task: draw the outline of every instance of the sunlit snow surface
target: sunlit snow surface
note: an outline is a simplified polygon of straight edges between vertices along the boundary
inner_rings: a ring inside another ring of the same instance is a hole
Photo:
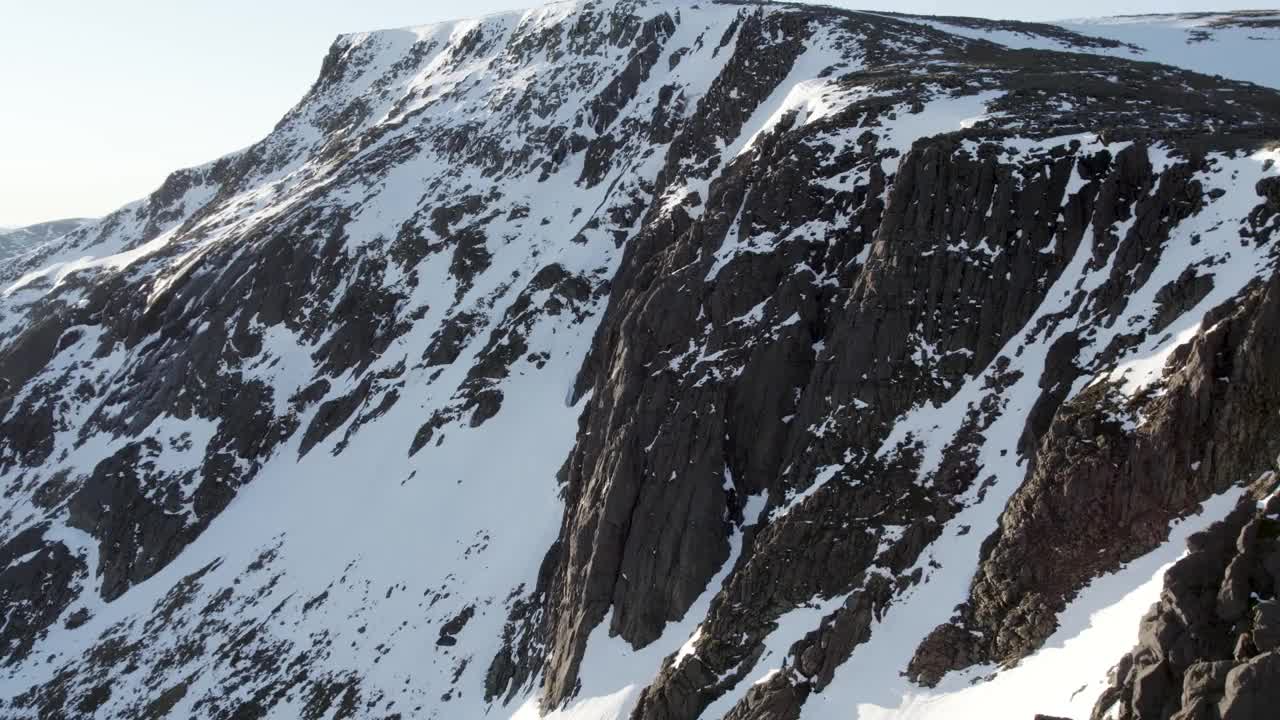
[[[1280,56],[1280,26],[1251,27],[1235,25],[1217,26],[1235,16],[1223,14],[1203,16],[1180,15],[1164,16],[1135,16],[1073,21],[1064,21],[1061,25],[1078,33],[1111,39],[1141,48],[1142,52],[1131,56],[1137,59],[1183,67],[1203,74],[1216,75],[1280,89],[1280,79],[1274,69],[1276,58]],[[1259,13],[1257,19],[1280,20],[1280,12]]]
[[[1230,21],[1241,16],[1234,14],[1183,14],[1179,15],[1146,15],[1064,20],[1052,24],[1082,35],[1111,40],[1124,44],[1119,47],[1081,47],[1057,37],[1040,34],[1030,29],[1022,30],[974,27],[932,18],[907,18],[913,21],[953,34],[989,41],[1012,48],[1060,51],[1110,55],[1129,59],[1160,63],[1280,89],[1280,78],[1275,71],[1276,58],[1280,56],[1280,27],[1247,27]],[[1261,11],[1248,17],[1259,20],[1280,20],[1280,11]]]
[[[529,335],[529,347],[549,354],[545,368],[520,360],[503,386],[503,411],[479,428],[451,424],[445,441],[409,458],[405,452],[424,418],[449,405],[492,328],[515,299],[501,288],[554,260],[574,272],[613,274],[622,252],[604,232],[592,233],[576,210],[602,208],[635,177],[653,177],[664,154],[639,154],[593,189],[575,183],[583,167],[578,155],[546,183],[531,172],[508,180],[505,202],[533,208],[529,220],[499,220],[488,227],[491,238],[511,237],[459,304],[484,316],[484,326],[460,357],[435,378],[425,369],[409,369],[403,399],[335,456],[339,431],[299,460],[297,436],[279,448],[214,523],[169,566],[110,604],[99,600],[94,577],[69,612],[87,605],[94,618],[76,631],[57,625],[24,664],[0,672],[0,696],[10,697],[50,678],[114,627],[137,632],[182,579],[199,572],[189,607],[215,609],[191,619],[291,642],[280,664],[324,638],[329,651],[318,667],[336,677],[355,672],[385,697],[377,711],[412,718],[537,717],[537,694],[528,691],[504,708],[483,702],[484,674],[497,651],[513,589],[533,584],[542,556],[557,536],[562,509],[555,475],[572,447],[582,406],[566,403],[597,321],[542,318]],[[481,132],[498,132],[504,119],[493,109],[540,80],[537,62],[513,71],[494,56],[446,69],[443,50],[406,71],[395,64],[416,42],[436,40],[445,48],[480,25],[502,36],[565,21],[577,5],[561,2],[542,9],[463,22],[351,36],[351,53],[368,52],[369,65],[338,97],[321,96],[286,119],[264,148],[282,161],[227,197],[202,167],[145,240],[149,200],[139,201],[71,243],[51,247],[39,267],[0,282],[0,334],[22,319],[17,309],[78,279],[113,271],[156,273],[155,294],[190,270],[204,252],[304,205],[318,188],[358,210],[348,232],[351,251],[391,236],[422,199],[422,178],[450,175],[442,190],[456,194],[485,180],[476,169],[453,171],[429,150],[421,150],[373,187],[341,185],[318,158],[326,140],[311,116],[361,95],[377,98],[362,129],[399,124],[417,110],[475,119]],[[1062,617],[1062,628],[1039,653],[981,683],[994,667],[956,674],[935,692],[912,687],[899,676],[920,640],[963,600],[985,532],[961,533],[960,527],[991,528],[1025,472],[1012,450],[1032,403],[1049,345],[1073,325],[1065,321],[1052,337],[1013,336],[1004,352],[1023,373],[978,460],[998,481],[980,504],[975,497],[919,562],[926,580],[895,603],[825,692],[810,697],[803,718],[932,719],[974,717],[1024,720],[1037,712],[1084,717],[1101,688],[1107,666],[1134,643],[1138,619],[1158,593],[1161,570],[1179,556],[1185,536],[1224,514],[1234,496],[1219,497],[1178,527],[1163,547],[1086,589]],[[1216,277],[1213,292],[1163,334],[1138,348],[1112,373],[1132,393],[1159,377],[1166,357],[1195,333],[1204,310],[1235,295],[1266,261],[1264,250],[1211,239],[1215,232],[1234,239],[1267,156],[1214,158],[1218,169],[1200,179],[1228,193],[1177,229],[1151,279],[1092,348],[1107,347],[1107,334],[1150,319],[1156,290],[1194,264]],[[743,528],[737,528],[728,560],[687,615],[648,647],[635,651],[600,624],[588,642],[579,698],[547,717],[566,720],[624,719],[666,656],[691,654],[708,606],[741,551]],[[1074,23],[1072,29],[1141,46],[1114,52],[1275,86],[1276,29],[1217,28],[1209,40],[1186,42],[1203,18]],[[797,125],[816,122],[862,94],[861,88],[837,90],[818,74],[829,66],[857,67],[832,38],[819,35],[783,83],[721,148],[726,162],[739,156],[792,111]],[[637,97],[650,98],[667,82],[683,85],[694,102],[705,93],[729,54],[713,52],[739,8],[702,3],[687,9],[670,47],[699,46],[674,69],[647,80]],[[370,369],[372,373],[421,356],[455,297],[444,254],[427,260],[409,304],[431,310]],[[994,93],[938,98],[882,130],[882,144],[904,151],[919,137],[969,128],[983,119]],[[917,408],[900,420],[884,451],[910,434],[924,442],[924,473],[939,463],[943,449],[990,378],[974,376],[945,406]],[[758,666],[704,714],[720,718],[756,683],[779,671],[790,646],[845,600],[837,596],[783,615]],[[263,357],[241,371],[278,388],[280,404],[315,372],[310,346],[278,326],[265,334]],[[210,421],[165,416],[141,432],[164,446],[156,467],[174,473],[199,467],[199,449],[216,432]],[[198,718],[193,702],[226,686],[237,670],[211,652],[183,668],[194,684],[170,715]],[[127,441],[98,436],[78,444],[70,431],[57,434],[54,470],[92,467]],[[1039,311],[1042,316],[1066,309],[1071,287],[1097,288],[1110,268],[1086,273],[1086,241]],[[1015,33],[991,34],[928,20],[938,29],[1021,47],[1065,48],[1043,37]],[[737,236],[737,224],[718,252],[715,273],[737,254],[767,251],[778,238]],[[137,353],[120,346],[92,362],[103,385],[129,368]],[[50,533],[96,566],[96,542],[57,522]],[[147,698],[140,671],[117,682],[112,704]],[[441,626],[470,605],[476,613],[450,646],[437,645]],[[675,185],[657,200],[673,207],[695,191],[706,197],[708,178]],[[20,495],[4,522],[6,531],[38,519],[38,510]],[[594,87],[586,87],[538,123],[567,123]],[[191,627],[178,627],[146,650],[158,659],[188,638]],[[92,334],[58,357],[58,364],[87,363],[96,344]],[[1092,151],[1105,147],[1095,136],[1010,144],[1020,151],[1078,140]],[[296,695],[273,709],[274,718],[298,717],[307,699]],[[836,474],[833,469],[774,513],[786,513]],[[763,498],[751,498],[745,524],[762,521]],[[329,398],[352,391],[358,378],[336,378]],[[585,244],[563,242],[565,228],[583,229]],[[225,606],[217,600],[229,586],[237,591]],[[628,58],[620,53],[600,61],[617,65]],[[652,113],[645,100],[627,112]],[[391,267],[386,283],[402,282]]]

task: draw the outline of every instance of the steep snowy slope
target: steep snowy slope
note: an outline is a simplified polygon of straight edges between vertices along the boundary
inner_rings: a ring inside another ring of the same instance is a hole
[[[1116,42],[1053,30],[1068,52],[1018,50],[972,36],[982,22],[898,17],[786,4],[623,0],[561,2],[519,14],[339,37],[308,96],[259,144],[205,166],[177,172],[155,193],[0,270],[0,716],[16,718],[854,718],[1024,717],[1128,710],[1135,698],[1173,702],[1191,663],[1219,659],[1217,646],[1171,658],[1136,651],[1113,682],[1107,673],[1138,641],[1138,623],[1187,537],[1230,514],[1226,535],[1271,487],[1280,441],[1280,283],[1275,272],[1280,206],[1280,92],[1115,55]],[[1245,577],[1246,596],[1270,601],[1272,568],[1260,559]],[[1261,643],[1230,663],[1271,662]],[[1250,674],[1232,697],[1268,690]]]

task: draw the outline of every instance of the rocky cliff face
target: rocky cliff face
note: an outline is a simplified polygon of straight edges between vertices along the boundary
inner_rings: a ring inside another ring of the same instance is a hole
[[[1277,551],[1277,518],[1280,514],[1280,503],[1274,493],[1258,501],[1251,497],[1225,519],[1189,539],[1187,555],[1167,572],[1160,599],[1141,620],[1139,644],[1114,667],[1112,684],[1100,697],[1092,717],[1204,719],[1262,718],[1272,714],[1280,697],[1275,680],[1280,660],[1280,609],[1276,597],[1277,580],[1280,576],[1280,555]],[[1259,477],[1259,490],[1275,488],[1274,471]]]
[[[154,194],[4,269],[0,307],[0,608],[0,706],[7,717],[412,718],[420,717],[729,718],[1009,716],[1197,712],[1244,718],[1266,698],[1265,604],[1267,517],[1234,555],[1212,535],[1238,535],[1256,497],[1228,515],[1246,484],[1263,497],[1280,447],[1276,243],[1280,221],[1280,91],[1133,58],[1173,60],[1155,48],[1059,26],[878,15],[780,3],[570,2],[477,21],[340,37],[308,95],[265,140],[236,155],[175,174]],[[1190,533],[1221,519],[1167,577],[1195,590],[1163,596],[1124,662],[1160,572]],[[1209,622],[1217,636],[1176,649],[1205,590],[1244,610]],[[1199,18],[1195,32],[1267,32],[1270,15]],[[1120,632],[1079,620],[1105,606]]]

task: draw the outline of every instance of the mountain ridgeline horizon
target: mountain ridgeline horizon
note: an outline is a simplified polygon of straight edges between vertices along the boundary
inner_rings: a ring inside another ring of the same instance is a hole
[[[305,97],[257,144],[168,177],[158,191],[107,216],[32,236],[0,269],[0,718],[55,718],[719,720],[1018,718],[1228,720],[1271,717],[1280,693],[1280,82],[1268,64],[1280,50],[1280,12],[1187,13],[1050,24],[863,12],[804,4],[718,0],[574,0],[479,19],[339,36]]]

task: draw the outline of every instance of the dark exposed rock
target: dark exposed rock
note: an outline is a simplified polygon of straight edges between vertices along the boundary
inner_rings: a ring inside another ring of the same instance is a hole
[[[679,212],[626,250],[622,268],[611,287],[610,310],[597,336],[597,344],[579,380],[579,394],[596,383],[596,398],[639,420],[636,424],[608,407],[587,410],[632,428],[612,441],[613,429],[600,429],[589,444],[578,447],[568,464],[568,505],[553,589],[553,624],[547,699],[552,705],[568,697],[587,636],[611,603],[615,605],[611,631],[641,645],[654,639],[664,622],[682,616],[727,555],[723,477],[749,478],[747,467],[729,469],[719,439],[725,436],[720,416],[731,401],[720,388],[708,388],[680,399],[674,372],[649,380],[638,369],[666,354],[668,358],[685,349],[675,344],[695,336],[700,305],[696,297],[671,292],[684,279],[660,274],[690,262],[700,240],[673,245],[670,241],[685,230],[684,212]],[[682,173],[681,166],[691,162],[695,173],[710,174],[702,166],[719,158],[712,138],[734,134],[786,73],[801,48],[803,18],[750,15],[743,21],[733,58],[712,87],[709,96],[673,143],[658,188],[663,188]],[[761,447],[766,457],[747,462],[772,464],[782,439],[776,423],[794,401],[783,389],[798,384],[802,366],[776,376],[778,390],[760,398],[740,398],[759,412],[741,415],[769,435]],[[770,374],[783,358],[804,358],[812,340],[799,324],[786,330],[789,342],[764,351],[775,359],[743,374]],[[726,283],[720,297],[709,298],[709,307],[722,324],[748,310],[761,299],[733,295]],[[702,478],[704,482],[671,484],[677,498],[650,484],[648,492],[641,480],[678,474],[685,478]],[[712,187],[713,204],[742,197],[741,179]],[[628,381],[628,387],[606,390],[604,383],[615,357]],[[707,215],[722,236],[733,218],[726,209]],[[626,542],[632,524],[651,520],[662,524],[635,536],[637,543]],[[773,21],[788,24],[776,45],[765,37],[784,28],[766,28]],[[687,276],[707,273],[710,255],[703,262],[689,267]],[[714,415],[694,420],[697,408],[716,407]],[[765,278],[778,276],[767,266],[756,271]],[[659,510],[674,507],[686,509],[675,517]],[[646,458],[645,445],[660,449]],[[685,530],[664,532],[665,524]],[[745,444],[738,457],[750,457]],[[656,583],[658,576],[678,581]]]
[[[85,608],[80,608],[68,616],[65,625],[68,629],[74,629],[84,625],[92,617],[89,611]]]
[[[464,312],[447,319],[439,330],[434,334],[423,359],[427,367],[447,365],[457,360],[466,343],[470,341],[477,331],[477,327],[481,322],[481,317],[474,313]]]
[[[1018,452],[1025,457],[1031,457],[1050,428],[1055,415],[1070,393],[1074,382],[1084,370],[1075,363],[1081,348],[1080,338],[1076,332],[1066,332],[1049,347],[1045,363],[1045,369],[1040,381],[1041,393],[1028,415],[1027,424],[1019,441]]]
[[[1221,319],[1171,360],[1161,392],[1119,403],[1106,383],[1097,383],[1060,409],[1036,456],[1030,476],[1008,504],[996,535],[989,540],[967,604],[954,622],[971,633],[936,635],[926,641],[911,668],[916,678],[926,683],[936,682],[942,672],[979,661],[1015,661],[1038,647],[1056,628],[1056,614],[1083,584],[1156,547],[1166,536],[1169,521],[1193,511],[1202,500],[1268,468],[1280,447],[1280,385],[1268,370],[1280,333],[1280,277],[1255,286],[1242,301],[1217,313]],[[1249,581],[1258,559],[1244,552],[1231,561],[1217,601],[1217,615],[1232,623],[1246,612]],[[937,650],[946,637],[963,638],[967,649]],[[938,662],[946,654],[965,660],[957,665]],[[1125,423],[1136,414],[1144,419],[1136,428]],[[1159,681],[1160,675],[1144,676],[1144,687]]]
[[[1274,712],[1280,700],[1280,684],[1275,683],[1280,674],[1280,653],[1270,652],[1258,656],[1236,667],[1228,674],[1222,700],[1218,703],[1221,720],[1243,720],[1247,718],[1261,718]]]
[[[1212,276],[1199,274],[1192,268],[1188,268],[1174,281],[1159,290],[1154,298],[1159,307],[1151,327],[1152,333],[1159,333],[1169,326],[1173,321],[1196,306],[1212,291],[1214,284]]]
[[[725,716],[725,720],[799,720],[800,708],[809,692],[808,685],[794,685],[785,671],[775,674],[765,682],[753,686],[739,704]]]
[[[1280,602],[1274,601],[1259,602],[1254,606],[1251,621],[1251,640],[1258,651],[1264,653],[1280,649]]]
[[[361,405],[366,401],[371,388],[371,378],[368,378],[347,395],[324,402],[320,405],[304,435],[299,448],[299,454],[304,455],[315,445],[347,422]]]
[[[500,698],[506,703],[540,674],[545,658],[546,648],[545,623],[542,616],[545,612],[547,596],[551,581],[550,573],[555,567],[555,555],[561,548],[556,542],[548,550],[540,569],[536,586],[528,596],[524,596],[523,587],[517,589],[508,600],[508,620],[503,629],[501,650],[490,664],[485,676],[485,699],[491,701]]]
[[[1183,675],[1181,703],[1183,707],[1191,706],[1199,698],[1220,696],[1225,687],[1232,665],[1231,661],[1213,661],[1196,663],[1187,668]]]
[[[441,626],[438,638],[436,644],[440,646],[448,646],[455,645],[457,641],[455,636],[463,630],[467,624],[475,614],[475,606],[469,605],[447,622]]]
[[[855,447],[875,447],[878,432],[865,411],[843,440],[833,459],[843,457],[852,477],[878,477],[882,487],[874,490],[863,487],[850,492],[843,483],[827,483],[821,494],[821,512],[816,516],[803,507],[793,511],[796,523],[781,522],[758,533],[753,540],[751,559],[738,567],[723,592],[712,605],[710,627],[725,637],[701,641],[699,662],[686,661],[678,667],[665,668],[638,705],[636,716],[646,718],[690,717],[721,691],[701,679],[751,665],[751,649],[769,630],[768,620],[796,600],[790,598],[847,592],[857,580],[858,569],[867,568],[873,558],[865,554],[868,538],[850,530],[851,518],[876,514],[879,506],[876,497],[913,497],[930,511],[901,509],[910,518],[931,514],[942,522],[954,511],[935,499],[917,495],[909,474],[899,470],[902,484],[891,482],[894,473],[870,463],[861,467],[844,453],[851,439]],[[866,378],[881,361],[900,379],[911,368],[906,359],[914,349],[898,344],[904,332],[885,332],[882,341],[866,330],[876,324],[854,314],[846,314],[839,328],[854,328],[856,332],[843,335],[839,331],[823,339],[834,364],[824,367],[820,356],[816,376],[807,380],[808,388],[802,394],[796,426],[817,425],[846,392],[855,400],[869,403],[873,413],[888,420],[909,407],[920,395],[897,396],[881,391],[863,394],[856,382],[848,390],[823,378]],[[911,262],[922,251],[905,241],[888,242],[906,221],[896,216],[897,208],[935,195],[933,181],[948,187],[977,187],[981,194],[983,185],[919,177],[919,167],[936,173],[947,167],[945,155],[930,154],[930,150],[917,148],[903,163],[890,196],[889,207],[879,226],[880,245],[873,246],[867,265],[854,288],[853,299],[866,292],[865,306],[890,327],[911,328],[919,322],[910,316],[897,320],[883,308],[932,308],[927,296],[910,302],[882,300],[892,288],[917,289],[929,284],[896,274],[920,266]],[[967,351],[955,372],[962,373],[962,368],[983,367],[999,347],[996,339],[1011,336],[1026,318],[1038,300],[1033,288],[1046,288],[1065,262],[1051,255],[1043,265],[1022,269],[1025,275],[1008,274],[1009,284],[992,283],[984,309],[1001,308],[1001,298],[1010,297],[1010,306],[992,316],[999,329],[985,330],[968,335],[974,326],[958,322],[954,325],[934,320],[927,325],[927,341],[937,347]],[[896,567],[909,567],[927,542],[940,532],[939,525],[924,523],[905,533]],[[1123,190],[1138,181],[1124,179],[1136,161],[1118,165],[1106,203],[1137,203],[1137,191]],[[981,647],[966,649],[968,644],[946,651],[941,668],[963,666],[989,658]],[[1076,371],[1068,362],[1066,371],[1048,370],[1044,390],[1066,394]],[[831,666],[839,665],[863,638],[857,631],[849,633],[849,640],[834,644],[827,652]],[[819,467],[823,453],[795,454],[790,471],[801,477]],[[1049,244],[1049,228],[1031,226],[1020,233],[1031,250]],[[940,402],[947,397],[948,383],[935,381],[915,384],[916,392]],[[1084,231],[1084,223],[1078,220],[1064,227],[1065,247],[1060,252],[1069,257]],[[1042,202],[1056,203],[1064,200],[1052,182],[1042,189],[1033,186],[1024,197],[1042,198]],[[963,493],[976,479],[970,471],[950,474],[955,485],[942,485],[950,492]],[[1044,628],[1033,632],[1027,648],[1038,642],[1034,633],[1052,631],[1055,610],[1038,616]],[[904,233],[906,238],[947,236],[946,232],[919,230]],[[1070,201],[1091,209],[1091,188]],[[770,471],[751,473],[732,471],[735,484],[742,477],[770,477]],[[805,648],[794,649],[798,667],[805,667]],[[946,364],[939,363],[937,372],[928,373],[934,378],[947,378]],[[708,438],[719,438],[724,432],[714,425],[706,429]],[[1065,358],[1075,354],[1065,340],[1058,354]],[[796,548],[824,548],[823,553],[796,554]],[[1116,212],[1115,206],[1098,204],[1091,212]],[[937,277],[964,277],[955,271],[938,269]],[[1149,542],[1156,542],[1167,526],[1167,518],[1161,524]],[[823,398],[823,404],[806,407],[804,397]],[[1018,215],[1031,218],[1052,215],[1042,211]],[[849,568],[846,573],[830,573],[833,567]],[[614,623],[618,618],[618,598],[615,594]],[[928,218],[926,206],[914,218]],[[1050,401],[1045,412],[1051,414],[1057,401]],[[971,643],[972,633],[956,633]],[[937,317],[937,311],[925,311],[923,317]],[[918,270],[923,274],[934,272],[927,266]],[[1138,265],[1146,261],[1139,254],[1134,261]],[[810,650],[809,665],[818,661]],[[636,331],[628,331],[627,338],[638,337]],[[952,160],[960,167],[951,172],[962,172],[963,164]],[[608,395],[598,388],[594,396]],[[889,346],[878,351],[880,341]],[[883,600],[872,607],[884,608]],[[885,352],[882,360],[873,353]],[[837,537],[828,533],[839,528]],[[1108,302],[1101,293],[1099,302]],[[862,388],[876,387],[871,382]],[[957,454],[956,463],[964,456]]]
[[[69,524],[91,534],[99,541],[101,558],[97,573],[102,576],[101,593],[104,599],[113,600],[124,592],[130,584],[147,579],[174,558],[194,534],[184,518],[167,513],[146,496],[140,474],[146,448],[140,444],[131,444],[97,466],[90,477],[71,499]]]
[[[1142,620],[1139,644],[1117,667],[1110,690],[1102,695],[1093,713],[1094,720],[1107,716],[1125,720],[1149,718],[1265,718],[1277,701],[1275,651],[1257,646],[1255,638],[1262,635],[1264,644],[1274,643],[1275,587],[1255,563],[1243,589],[1251,595],[1252,615],[1244,621],[1223,616],[1220,605],[1223,591],[1240,580],[1228,569],[1248,564],[1243,558],[1278,552],[1277,539],[1257,532],[1280,514],[1280,499],[1273,495],[1263,504],[1247,495],[1228,518],[1188,540],[1189,554],[1167,571],[1162,596]],[[1266,473],[1255,483],[1254,493],[1271,492],[1271,473]]]
[[[777,475],[787,454],[797,459],[786,481],[802,486],[804,476],[812,477],[823,462],[843,458],[849,445],[873,448],[884,427],[868,421],[868,414],[888,421],[923,396],[941,402],[967,369],[982,367],[1036,305],[1036,288],[1046,288],[1073,248],[1068,244],[1061,255],[1040,252],[1050,241],[1055,227],[1031,224],[1018,234],[1023,239],[1015,254],[1001,258],[1020,271],[1007,274],[1008,283],[991,281],[1002,272],[965,274],[963,262],[933,252],[931,237],[953,237],[969,246],[980,244],[988,228],[930,212],[927,204],[940,186],[966,188],[958,203],[980,214],[990,202],[1014,202],[1014,173],[1000,170],[994,161],[979,162],[950,155],[946,145],[917,150],[904,161],[886,208],[868,208],[863,232],[879,231],[880,243],[872,248],[865,272],[857,264],[847,269],[856,278],[849,306],[838,311],[813,305],[810,298],[837,303],[844,299],[808,285],[807,278],[791,278],[771,293],[776,310],[766,305],[766,318],[797,314],[802,322],[791,326],[774,343],[738,360],[743,369],[738,381],[706,385],[696,374],[684,382],[696,383],[696,393],[721,395],[718,386],[760,387],[759,377],[790,379],[767,384],[799,388],[798,405],[791,398],[757,398],[745,406],[735,393],[720,401],[700,399],[677,402],[673,391],[653,389],[627,391],[659,399],[662,410],[649,422],[641,412],[639,424],[628,425],[636,447],[663,446],[666,432],[685,437],[688,428],[674,421],[670,403],[689,406],[689,410],[674,410],[675,417],[703,405],[733,412],[711,425],[704,412],[699,414],[699,433],[714,445],[727,435],[730,441],[719,453],[696,446],[688,461],[677,460],[669,468],[653,467],[641,471],[645,477],[664,478],[676,469],[687,477],[732,477],[739,497],[770,488],[755,484]],[[638,308],[633,314],[607,315],[600,339],[620,345],[612,351],[595,350],[641,366],[680,352],[680,341],[663,338],[698,336],[680,325],[705,312],[712,321],[704,352],[752,345],[734,337],[728,321],[751,310],[761,295],[741,292],[772,276],[769,264],[794,262],[787,253],[802,251],[793,244],[770,256],[746,255],[720,270],[720,281],[710,286],[705,304],[686,308],[648,303],[643,298],[673,299],[666,287],[686,283],[686,279],[662,276],[657,267],[685,265],[689,276],[706,276],[708,265],[690,264],[668,240],[661,253],[647,258],[633,251],[614,285],[610,311],[626,306]],[[768,172],[743,167],[713,185],[704,221],[685,230],[677,224],[662,232],[696,241],[712,231],[725,234],[731,205],[719,214],[714,208],[743,201],[755,216],[751,222],[768,224],[774,216],[768,199],[787,193],[753,191],[745,196],[732,184],[762,173],[754,182],[766,185],[789,182],[788,163],[770,162]],[[823,418],[842,406],[841,397],[847,412],[864,403],[873,409],[848,428],[854,435],[816,453],[801,451],[799,442],[808,440],[791,429],[823,425]],[[756,541],[760,567],[782,567],[766,549],[775,542],[779,553],[799,547],[826,547],[832,541],[821,526],[809,518],[771,533],[768,544]],[[1055,205],[1063,201],[1066,175],[1075,165],[1069,156],[1056,163],[1056,174],[1028,187],[1022,202]],[[618,512],[650,517],[653,513],[643,509],[651,503],[685,508],[689,500],[669,497],[670,492],[696,492],[687,484],[640,490],[638,507],[621,498]],[[708,535],[701,547],[714,547],[723,534],[715,520],[727,503],[713,487],[703,489],[706,519],[684,524]],[[949,351],[945,357],[924,357],[925,366],[916,368],[906,360],[916,354],[916,347],[902,342],[908,330],[929,317],[922,340]],[[981,306],[992,313],[977,324],[970,324],[947,299],[963,291],[990,298]],[[849,512],[873,514],[864,492],[835,503],[827,522],[847,528]],[[735,606],[737,614],[763,611],[766,618],[778,607],[768,593],[748,592]],[[619,584],[614,592],[614,625],[626,638],[631,631],[621,630],[629,615],[616,604],[636,602],[654,611],[656,605],[629,598],[631,584]],[[867,240],[856,232],[846,242],[834,245],[826,262],[835,271]],[[888,389],[889,368],[918,377],[914,395]],[[830,592],[840,592],[872,558],[847,563],[848,576],[830,579]],[[791,144],[775,149],[765,145],[756,156],[764,164],[776,151],[779,157],[805,157]],[[705,577],[722,560],[713,555],[704,559],[684,553],[673,553],[672,560],[706,562]],[[859,545],[860,534],[851,534],[840,552],[856,559],[866,553]],[[665,534],[652,527],[631,551],[651,559],[643,538],[658,540]],[[625,568],[614,577],[642,578],[638,587],[654,587],[643,580],[650,572],[640,567]],[[921,528],[912,536],[916,553],[936,527]],[[823,355],[813,358],[811,346],[816,336],[828,346]],[[722,659],[727,669],[744,656],[738,650]],[[786,212],[803,217],[806,210],[793,199]],[[632,373],[601,369],[601,377],[627,377]],[[615,477],[607,486],[612,494],[626,487]],[[703,465],[725,455],[725,469]],[[593,397],[614,397],[613,392],[597,386]],[[1049,212],[1028,210],[1024,218],[1049,216]],[[583,507],[600,507],[599,499],[582,499]],[[875,183],[884,182],[872,173],[870,195],[878,194]],[[799,412],[790,429],[781,418]],[[930,277],[948,278],[950,284],[931,284]],[[911,549],[903,555],[904,567],[915,558]],[[898,492],[909,491],[910,482],[904,476]],[[778,352],[790,336],[794,349]],[[594,537],[593,544],[611,548],[611,543]],[[658,314],[663,321],[645,319],[645,312]],[[764,579],[758,579],[743,587],[760,588]],[[649,462],[639,458],[612,467]],[[796,335],[792,330],[807,326],[809,333]],[[663,421],[650,431],[642,423]],[[615,533],[617,520],[603,523]],[[751,577],[749,565],[737,575]],[[848,379],[870,376],[876,380],[852,381]],[[775,577],[773,583],[785,587],[787,582]],[[609,330],[612,322],[628,329]],[[953,490],[960,493],[968,486],[962,483]],[[686,296],[677,298],[683,303],[697,298]],[[570,488],[576,484],[571,464]],[[1073,236],[1078,243],[1084,225]],[[785,591],[803,597],[804,590]],[[726,294],[733,287],[739,298]],[[629,261],[637,270],[625,270]],[[814,557],[815,565],[828,565]],[[805,572],[797,567],[797,580]],[[737,626],[747,621],[737,616]],[[633,637],[641,643],[647,635]],[[881,490],[892,495],[892,486]],[[725,627],[736,626],[726,618]]]
[[[0,662],[11,665],[24,659],[34,643],[57,619],[75,598],[76,583],[84,579],[87,570],[82,559],[72,554],[62,542],[46,542],[43,538],[48,526],[33,526],[0,545],[0,606],[5,612],[5,621],[0,629]]]

